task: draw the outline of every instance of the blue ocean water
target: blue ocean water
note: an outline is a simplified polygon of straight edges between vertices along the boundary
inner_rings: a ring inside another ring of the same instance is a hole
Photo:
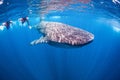
[[[53,46],[50,45],[45,43],[32,46],[30,44],[31,41],[40,37],[41,35],[35,28],[29,29],[27,25],[21,27],[18,21],[18,18],[28,16],[29,18],[30,24],[32,27],[40,22],[40,18],[38,13],[37,12],[37,7],[33,8],[34,15],[29,13],[29,8],[31,8],[29,4],[29,2],[39,2],[39,0],[5,0],[4,1],[2,5],[0,5],[0,21],[1,25],[4,21],[12,20],[15,22],[9,30],[5,28],[4,30],[0,30],[0,80],[120,80],[120,13],[119,15],[120,9],[120,4],[118,3],[113,3],[112,0],[106,0],[108,1],[100,0],[93,0],[91,5],[95,5],[93,9],[89,8],[85,12],[81,12],[72,10],[66,10],[62,12],[55,12],[46,14],[44,20],[51,21],[55,21],[64,23],[77,27],[81,28],[90,32],[94,34],[95,38],[93,42],[89,44],[82,47],[74,48],[64,48]]]

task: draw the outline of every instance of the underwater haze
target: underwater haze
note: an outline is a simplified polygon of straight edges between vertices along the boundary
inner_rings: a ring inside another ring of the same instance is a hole
[[[120,80],[120,13],[120,0],[0,0],[0,80]],[[42,21],[46,21],[59,22],[83,29],[94,34],[94,39],[92,42],[81,47],[71,47],[59,46],[50,45],[46,43],[43,43],[32,46],[30,43],[32,41],[39,38],[42,34],[36,30],[35,25],[39,24]],[[25,22],[22,26],[18,19],[23,17],[28,17],[29,22],[29,26]],[[2,25],[5,22],[10,20],[13,22],[10,27],[10,29],[8,29]],[[31,26],[31,28],[28,27]]]

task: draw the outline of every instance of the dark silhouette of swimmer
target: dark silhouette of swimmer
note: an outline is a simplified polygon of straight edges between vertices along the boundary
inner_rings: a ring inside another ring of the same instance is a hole
[[[28,18],[29,19],[28,17],[22,17],[24,18],[19,18],[19,20],[22,24],[22,25],[26,22],[29,28],[31,29],[32,28],[29,24]]]
[[[26,21],[29,27],[29,24],[28,17],[24,17],[19,19],[21,21],[22,25],[23,25]]]
[[[3,23],[3,27],[4,26],[8,29],[11,27],[12,21],[5,21],[7,22]]]

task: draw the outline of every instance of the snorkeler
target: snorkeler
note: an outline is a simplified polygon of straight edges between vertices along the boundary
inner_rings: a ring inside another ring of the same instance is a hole
[[[19,18],[19,20],[22,24],[23,25],[26,21],[29,26],[29,24],[28,17],[22,17],[24,18]]]
[[[28,19],[30,18],[26,17],[22,17],[24,18],[19,18],[19,20],[22,24],[22,27],[26,22],[28,26],[31,30],[31,26],[29,26],[29,22]]]
[[[1,25],[5,26],[8,30],[10,28],[12,23],[14,22],[11,21],[7,21]]]

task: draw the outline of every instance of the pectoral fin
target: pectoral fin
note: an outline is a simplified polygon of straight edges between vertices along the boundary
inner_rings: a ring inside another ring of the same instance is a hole
[[[48,42],[46,37],[42,37],[44,36],[40,37],[39,39],[35,40],[30,43],[31,45],[35,45],[41,43],[47,43]]]

